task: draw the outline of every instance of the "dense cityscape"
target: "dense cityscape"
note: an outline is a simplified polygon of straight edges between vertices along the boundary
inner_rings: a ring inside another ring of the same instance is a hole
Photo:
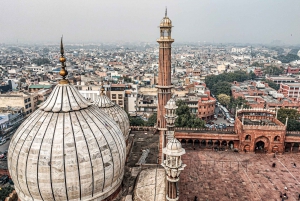
[[[0,201],[48,201],[52,200],[117,201],[202,201],[231,200],[243,201],[300,200],[299,170],[297,166],[300,161],[300,46],[286,44],[279,40],[274,40],[270,43],[219,43],[202,41],[183,43],[174,43],[172,28],[174,24],[168,16],[167,8],[157,30],[157,42],[133,42],[67,43],[64,37],[58,38],[57,43],[47,43],[33,44],[0,42]]]

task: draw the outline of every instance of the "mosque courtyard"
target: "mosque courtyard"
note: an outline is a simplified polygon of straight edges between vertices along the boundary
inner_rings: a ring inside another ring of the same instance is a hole
[[[274,154],[237,153],[230,151],[214,151],[194,150],[184,147],[187,153],[183,157],[183,162],[187,165],[181,174],[179,188],[181,201],[193,201],[196,195],[199,201],[274,201],[281,200],[280,193],[286,193],[288,197],[288,201],[298,200],[300,191],[300,155],[295,153],[291,154],[277,155],[274,159]],[[271,166],[275,163],[276,167]],[[293,166],[295,162],[296,167]]]

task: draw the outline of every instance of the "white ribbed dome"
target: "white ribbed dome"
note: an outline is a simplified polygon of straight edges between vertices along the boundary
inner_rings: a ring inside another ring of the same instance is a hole
[[[170,140],[169,141],[166,146],[167,147],[163,148],[163,153],[167,155],[174,156],[179,156],[184,154],[185,153],[185,149],[183,149],[181,143],[175,138],[174,138]]]
[[[74,86],[67,84],[59,84],[55,88],[45,103],[24,121],[14,135],[11,141],[8,152],[8,167],[17,192],[21,201],[51,201],[55,200],[60,201],[66,200],[73,201],[77,200],[92,201],[99,201],[108,197],[118,189],[122,181],[124,171],[126,147],[124,138],[120,129],[116,122],[101,110],[84,99]]]
[[[125,140],[127,140],[129,135],[130,129],[130,125],[128,116],[126,112],[118,105],[114,103],[102,92],[100,92],[99,98],[95,101],[95,105],[99,107],[99,109],[100,109],[111,117],[116,121],[120,128],[125,138]]]
[[[172,22],[168,17],[164,17],[161,21],[160,23],[160,27],[172,27]]]
[[[167,102],[167,104],[165,106],[166,109],[171,109],[176,110],[178,107],[176,104],[175,100],[172,98]]]

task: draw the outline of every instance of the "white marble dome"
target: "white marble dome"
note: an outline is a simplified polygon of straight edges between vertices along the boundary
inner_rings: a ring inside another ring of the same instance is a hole
[[[60,201],[66,200],[73,201],[77,200],[92,201],[99,201],[105,199],[118,190],[122,181],[124,173],[126,147],[124,137],[119,127],[115,121],[97,107],[85,100],[74,86],[67,84],[58,84],[53,91],[45,103],[24,121],[14,135],[11,141],[8,152],[8,168],[19,197],[21,201],[51,201],[55,200]]]
[[[130,129],[130,125],[128,116],[126,112],[118,105],[114,103],[104,94],[102,90],[101,91],[99,97],[95,102],[94,104],[100,108],[98,109],[100,109],[114,119],[119,126],[124,136],[125,140],[126,142],[127,140],[129,135]]]
[[[165,148],[163,148],[164,155],[165,154],[173,156],[177,156],[182,155],[186,152],[185,151],[182,147],[181,143],[175,138],[174,138],[170,140],[167,144]]]

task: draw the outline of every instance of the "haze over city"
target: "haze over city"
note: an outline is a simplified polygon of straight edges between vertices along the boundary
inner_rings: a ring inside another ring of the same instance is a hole
[[[300,29],[298,25],[300,1],[266,0],[207,0],[115,1],[28,0],[2,1],[0,6],[0,201],[176,201],[247,201],[300,200]]]
[[[194,0],[184,1],[136,1],[132,0],[122,1],[113,0],[109,1],[73,1],[69,0],[61,1],[57,0],[47,1],[32,0],[24,1],[18,0],[14,1],[0,1],[0,24],[1,30],[0,43],[40,43],[55,42],[63,34],[67,43],[102,42],[116,42],[120,41],[133,42],[154,42],[158,35],[158,23],[164,13],[165,7],[168,6],[168,16],[173,20],[173,36],[178,43],[190,42],[231,43],[257,43],[268,44],[276,40],[285,44],[299,45],[300,37],[299,14],[300,1],[296,0],[287,1],[259,0],[250,1],[238,0],[224,1],[220,0],[212,1],[207,0],[201,1]]]

